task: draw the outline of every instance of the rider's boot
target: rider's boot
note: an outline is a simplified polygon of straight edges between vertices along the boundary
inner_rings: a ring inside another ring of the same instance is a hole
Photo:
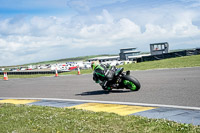
[[[126,71],[126,75],[130,75],[130,71],[128,71],[130,70]]]

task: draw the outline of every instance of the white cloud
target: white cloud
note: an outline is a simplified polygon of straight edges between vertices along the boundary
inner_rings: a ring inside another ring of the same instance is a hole
[[[171,47],[177,46],[181,43],[189,46],[197,46],[200,41],[199,37],[200,35],[200,30],[197,26],[193,24],[193,20],[197,18],[196,11],[176,9],[178,11],[169,12],[171,11],[165,12],[161,9],[156,9],[156,12],[159,11],[160,15],[155,14],[155,10],[147,13],[142,11],[141,14],[142,18],[146,16],[151,15],[148,18],[144,19],[142,24],[138,23],[141,18],[133,17],[115,17],[108,9],[102,9],[101,13],[90,16],[80,16],[66,17],[67,16],[59,17],[58,16],[42,17],[35,16],[29,18],[23,17],[19,19],[13,18],[1,19],[0,24],[0,49],[4,54],[0,56],[0,65],[6,65],[19,64],[57,58],[67,58],[60,54],[62,52],[69,53],[75,50],[87,49],[89,51],[96,49],[105,48],[105,51],[109,51],[108,47],[116,47],[120,48],[129,47],[137,47],[141,50],[149,49],[149,44],[154,42],[169,41]],[[70,55],[73,56],[81,56],[81,52],[79,55]],[[166,15],[167,19],[163,20]],[[85,22],[90,20],[90,23]],[[59,54],[59,57],[54,56]],[[80,18],[83,20],[80,22]],[[194,43],[194,45],[189,44]],[[142,32],[143,25],[144,27]],[[116,51],[116,53],[120,51]]]
[[[117,22],[115,29],[116,29],[115,33],[112,34],[117,37],[114,38],[118,39],[116,38],[122,38],[120,39],[127,38],[132,38],[133,36],[137,36],[141,34],[140,27],[141,26],[137,25],[132,21],[126,18],[123,18],[118,21],[120,22]]]
[[[11,34],[27,34],[29,31],[29,25],[23,22],[21,21],[23,20],[18,20],[12,19],[8,18],[10,19],[7,19],[0,21],[0,29],[1,29],[0,33],[3,34],[8,34],[6,35]]]

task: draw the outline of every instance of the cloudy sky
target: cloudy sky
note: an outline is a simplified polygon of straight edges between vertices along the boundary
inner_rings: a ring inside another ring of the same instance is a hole
[[[171,50],[174,49],[180,49],[200,47],[200,0],[0,0],[0,66],[22,64],[42,61],[89,55],[108,54],[118,54],[120,48],[137,47],[137,49],[143,52],[149,52],[149,43],[168,42]]]

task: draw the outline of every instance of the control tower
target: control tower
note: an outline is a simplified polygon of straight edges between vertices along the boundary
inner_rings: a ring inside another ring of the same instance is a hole
[[[162,43],[156,43],[150,44],[150,49],[151,55],[157,55],[165,53],[168,53],[169,51],[169,46],[168,42],[164,42]]]

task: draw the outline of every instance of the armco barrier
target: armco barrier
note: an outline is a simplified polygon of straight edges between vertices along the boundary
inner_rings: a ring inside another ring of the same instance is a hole
[[[161,54],[157,55],[144,56],[140,58],[137,59],[137,62],[151,61],[164,59],[171,58],[180,57],[185,56],[196,55],[200,54],[200,49],[197,49],[193,50],[186,50],[174,52],[166,53]]]
[[[55,74],[55,71],[22,71],[24,72],[20,71],[13,71],[15,72],[11,71],[6,73],[8,74],[6,75],[25,75],[38,74]],[[0,75],[3,75],[4,73],[5,72],[0,72]],[[62,73],[62,71],[58,71],[58,73]]]

